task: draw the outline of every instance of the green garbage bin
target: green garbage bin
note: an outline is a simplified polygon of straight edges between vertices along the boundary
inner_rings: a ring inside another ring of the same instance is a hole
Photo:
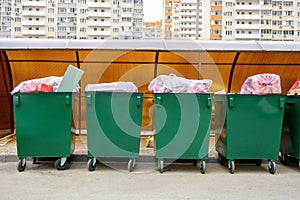
[[[88,162],[88,167],[89,171],[94,171],[96,167],[97,157],[106,158],[129,158],[128,167],[128,171],[133,171],[135,166],[136,160],[139,156],[140,142],[140,138],[142,114],[143,93],[111,92],[90,92],[86,91],[86,118],[87,132],[88,154],[89,159]]]
[[[220,163],[225,164],[227,158],[228,160],[228,166],[230,173],[234,173],[235,169],[235,159],[241,159],[249,160],[253,159],[257,165],[261,164],[262,160],[268,160],[268,168],[270,173],[273,174],[276,172],[276,166],[274,160],[277,160],[279,155],[280,141],[282,126],[285,100],[284,96],[279,94],[258,95],[238,94],[230,94],[226,95],[215,95],[215,113],[216,127],[220,128],[216,132],[216,151],[218,152]],[[224,127],[222,127],[224,121]]]
[[[193,159],[200,160],[199,165],[201,173],[205,173],[206,165],[206,160],[208,156],[209,139],[212,108],[211,94],[197,94],[181,93],[177,94],[171,93],[154,93],[155,110],[154,108],[155,118],[156,156],[158,163],[158,169],[162,174],[164,170],[164,159]]]
[[[286,100],[284,116],[282,132],[281,139],[281,144],[280,149],[281,155],[280,157],[283,164],[288,165],[291,158],[292,159],[296,159],[298,160],[298,164],[300,167],[300,160],[299,162],[300,156],[300,126],[299,122],[300,116],[300,96],[286,96]]]
[[[26,157],[33,157],[35,159],[39,157],[61,157],[55,161],[55,167],[59,170],[67,169],[68,165],[67,160],[73,151],[75,146],[73,135],[71,133],[72,111],[72,93],[64,92],[52,92],[48,93],[39,92],[35,93],[17,93],[13,95],[14,113],[15,119],[16,133],[17,153],[19,158],[18,169],[19,171],[23,171],[26,166]]]

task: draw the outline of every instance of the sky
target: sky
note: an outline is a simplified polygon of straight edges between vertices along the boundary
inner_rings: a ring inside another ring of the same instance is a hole
[[[159,21],[161,20],[162,12],[162,0],[145,0],[143,1],[144,7],[144,21]]]

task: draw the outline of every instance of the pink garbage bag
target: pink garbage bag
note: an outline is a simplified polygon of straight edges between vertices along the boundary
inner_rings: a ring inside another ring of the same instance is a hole
[[[275,74],[258,74],[247,78],[243,85],[241,89],[240,94],[264,94],[281,93],[281,85],[280,76]]]

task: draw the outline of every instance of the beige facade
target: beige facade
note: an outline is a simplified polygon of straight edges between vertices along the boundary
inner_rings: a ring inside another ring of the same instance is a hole
[[[300,1],[294,0],[212,0],[208,1],[202,0],[164,0],[165,4],[169,6],[173,4],[179,3],[179,19],[180,39],[213,40],[250,40],[273,41],[300,41],[300,31],[296,29],[300,24]],[[165,39],[176,39],[173,34],[168,31],[171,30],[175,30],[179,28],[177,26],[168,27],[166,23],[176,20],[178,15],[175,13],[175,9],[171,10],[165,6],[163,17],[163,27],[165,35]]]
[[[143,30],[144,26],[143,15],[143,0],[0,0],[0,38],[7,38],[13,37],[34,38],[82,39],[143,39],[145,35]],[[208,1],[204,0],[163,0],[163,14],[161,26],[162,28],[161,33],[163,38],[167,40],[175,39],[210,40],[250,40],[273,41],[300,41],[300,32],[298,28],[300,24],[300,1],[296,0],[212,0]]]
[[[1,4],[0,20],[1,26],[1,37],[45,38],[70,39],[117,39],[121,38],[126,39],[142,39],[143,19],[143,0],[0,0]]]

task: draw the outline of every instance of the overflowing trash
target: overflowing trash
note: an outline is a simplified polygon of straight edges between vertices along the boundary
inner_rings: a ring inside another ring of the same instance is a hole
[[[208,93],[210,88],[212,84],[212,80],[205,79],[203,80],[193,80],[180,77],[178,77],[173,74],[169,74],[171,75],[160,75],[151,81],[148,87],[148,90],[152,91],[155,93]]]
[[[299,79],[297,79],[295,83],[293,85],[289,90],[287,93],[287,94],[292,95],[300,95],[300,88]]]
[[[136,85],[135,84],[131,82],[126,82],[121,81],[117,82],[106,83],[92,84],[88,84],[85,89],[85,91],[89,91],[89,92],[93,91],[112,92],[138,92],[138,89]]]
[[[79,84],[78,84],[80,79],[83,74],[83,71],[71,65],[69,65],[63,77],[51,76],[43,78],[40,78],[24,81],[15,87],[11,93],[12,95],[19,92],[23,93],[28,92],[75,92],[79,91]]]
[[[280,76],[275,74],[259,74],[252,76],[248,77],[244,83],[243,84],[241,89],[240,94],[277,94],[281,93],[281,85]]]
[[[50,77],[34,79],[21,82],[19,85],[17,85],[11,93],[12,95],[19,92],[23,93],[26,92],[51,92],[55,91],[55,88],[57,88],[61,82],[62,78],[63,77],[50,76]]]

